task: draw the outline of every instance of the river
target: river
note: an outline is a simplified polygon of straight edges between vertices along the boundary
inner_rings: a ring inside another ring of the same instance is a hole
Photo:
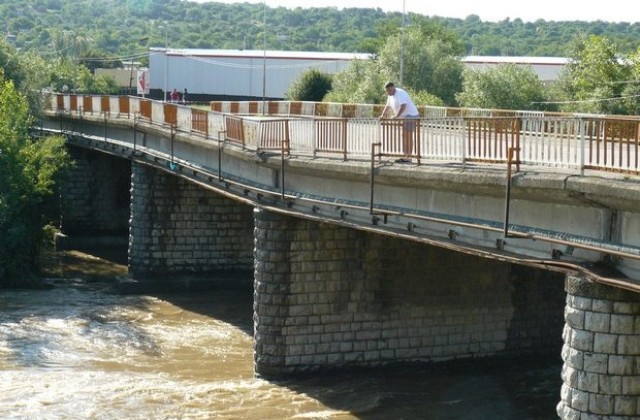
[[[61,277],[48,277],[51,287],[41,290],[0,290],[0,419],[375,419],[525,419],[545,420],[557,418],[555,407],[559,399],[561,360],[495,360],[329,372],[281,381],[268,381],[253,376],[253,358],[252,289],[243,287],[186,294],[122,295],[113,293],[113,278],[127,269],[117,262],[77,252],[66,254]]]

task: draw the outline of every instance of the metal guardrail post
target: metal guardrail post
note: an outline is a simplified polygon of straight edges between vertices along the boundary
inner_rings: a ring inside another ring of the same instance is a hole
[[[107,127],[108,127],[107,123],[108,119],[106,114],[103,114],[104,130],[104,140],[106,143],[108,138],[107,135]]]
[[[586,135],[585,122],[583,118],[579,118],[578,121],[580,127],[579,132],[580,132],[579,147],[579,153],[580,165],[579,163],[580,171],[580,176],[584,176],[585,162],[585,155],[586,151],[585,149],[586,139]]]
[[[175,124],[171,124],[170,129],[171,136],[170,139],[170,169],[175,171],[176,165],[174,161],[174,145],[175,141],[176,131],[177,128]]]
[[[134,130],[133,145],[133,151],[134,155],[136,153],[137,143],[137,131],[138,117],[137,113],[135,114],[134,115],[134,121],[133,126]]]
[[[371,154],[371,162],[370,185],[370,205],[369,210],[371,215],[375,212],[373,210],[374,206],[374,196],[375,174],[375,166],[376,148],[380,148],[382,144],[379,142],[375,143],[372,143]],[[380,156],[380,152],[378,152],[377,155]]]
[[[512,165],[514,162],[514,153],[519,152],[519,148],[510,147],[508,151],[508,158],[507,165],[508,163],[507,175],[506,190],[505,205],[504,228],[503,235],[506,239],[509,235],[509,221],[510,203],[511,187],[512,169]],[[515,162],[519,165],[519,159]]]
[[[224,131],[218,131],[218,180],[221,181],[223,180],[222,173],[222,152],[224,144],[224,137],[222,136],[226,136],[226,131],[222,130]]]
[[[285,198],[285,153],[286,151],[288,156],[289,154],[289,149],[288,140],[283,140],[281,143],[281,197],[283,201]]]

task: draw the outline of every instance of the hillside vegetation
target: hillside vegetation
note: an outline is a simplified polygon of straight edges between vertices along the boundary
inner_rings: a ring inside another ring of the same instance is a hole
[[[175,48],[266,49],[355,52],[377,52],[385,38],[399,30],[403,16],[400,12],[387,13],[378,8],[339,10],[335,8],[263,8],[263,4],[248,4],[199,3],[176,0],[3,0],[0,4],[1,30],[13,38],[17,48],[45,53],[59,54],[55,46],[57,33],[71,30],[75,36],[88,42],[81,52],[83,56],[97,56],[126,57],[140,53],[150,46],[167,46]],[[459,36],[467,55],[483,55],[566,56],[568,45],[578,35],[593,35],[604,36],[616,43],[619,52],[628,53],[636,51],[640,42],[640,24],[572,21],[565,22],[506,20],[499,22],[484,22],[475,14],[463,19],[408,14],[407,23],[439,24]]]

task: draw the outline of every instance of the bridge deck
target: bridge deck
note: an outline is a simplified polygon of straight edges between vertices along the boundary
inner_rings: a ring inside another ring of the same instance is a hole
[[[489,159],[475,159],[447,154],[425,153],[425,146],[410,164],[393,162],[401,151],[392,148],[376,152],[372,144],[383,144],[379,120],[303,119],[298,117],[248,118],[212,112],[206,114],[207,131],[177,124],[191,110],[177,106],[174,121],[165,122],[164,103],[151,102],[143,107],[132,97],[127,114],[112,111],[87,113],[79,109],[55,109],[52,118],[78,122],[75,127],[91,147],[154,163],[251,204],[270,207],[275,210],[380,231],[475,254],[559,267],[569,266],[580,270],[586,262],[607,255],[629,262],[631,278],[636,278],[640,247],[636,233],[622,232],[619,240],[613,241],[594,228],[583,229],[577,225],[592,223],[590,214],[569,214],[574,205],[604,207],[633,215],[622,229],[634,229],[640,193],[637,172],[584,165],[572,165],[570,160],[548,160],[542,164],[517,154],[512,166],[513,175],[508,177],[507,147],[497,147],[500,130],[482,129],[492,133],[477,143],[493,156]],[[469,129],[458,120],[440,120],[437,129],[434,121],[424,120],[422,132],[450,132],[449,144],[457,144],[458,151],[468,150]],[[539,224],[527,224],[520,214],[532,213],[525,207],[554,200],[564,203],[555,215]],[[95,124],[100,122],[127,127],[159,137],[145,145],[129,134],[109,135]],[[477,209],[477,199],[465,203],[462,209],[448,202],[451,191],[464,195],[486,195],[495,201]],[[524,134],[515,131],[511,120],[502,145],[522,145]],[[519,218],[509,219],[509,212],[499,207],[520,202],[525,208],[518,208]],[[605,280],[638,289],[635,279],[622,280],[607,275]],[[331,180],[318,183],[310,174],[316,172]],[[508,178],[513,195],[505,202]],[[203,126],[203,113],[197,113],[197,125]],[[589,143],[573,137],[572,146]],[[428,196],[430,190],[438,191],[436,201]],[[579,258],[572,254],[574,248],[584,252]],[[366,139],[347,144],[346,138]],[[601,154],[610,150],[605,142]],[[498,118],[493,127],[505,122]],[[627,150],[632,154],[631,143],[627,142]],[[443,133],[442,144],[448,143]],[[142,111],[131,114],[136,107]],[[460,136],[461,126],[466,135]]]

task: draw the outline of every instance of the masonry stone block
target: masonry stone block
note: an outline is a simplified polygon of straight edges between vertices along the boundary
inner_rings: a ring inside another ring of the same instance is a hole
[[[635,357],[631,356],[615,355],[610,355],[608,362],[608,373],[614,375],[633,375],[635,370]]]
[[[566,384],[573,388],[578,388],[578,375],[579,371],[569,366],[564,365],[561,372],[561,377]]]
[[[594,299],[590,310],[591,312],[600,313],[608,315],[612,314],[613,310],[614,302],[608,300],[598,299]]]
[[[579,350],[586,351],[593,351],[594,333],[589,331],[579,330],[574,330],[572,335],[570,344],[572,348]]]
[[[606,375],[600,375],[599,382],[600,387],[599,392],[603,394],[616,395],[622,395],[622,376],[616,376],[608,374]]]
[[[579,329],[583,329],[585,324],[585,311],[578,309],[573,307],[567,306],[565,310],[565,320],[568,327]],[[570,331],[572,329],[566,328]]]
[[[580,310],[591,310],[592,306],[593,299],[587,297],[568,295],[569,302],[569,307],[574,308]]]
[[[636,375],[631,375],[629,376],[624,376],[622,379],[622,391],[623,395],[631,395],[640,396],[640,376]]]
[[[619,336],[615,334],[610,334],[596,333],[594,336],[594,353],[601,353],[612,354],[616,352],[618,341]]]
[[[611,317],[610,313],[605,313],[587,312],[585,318],[585,328],[590,331],[597,332],[609,332],[610,328],[610,321]]]
[[[594,373],[583,371],[579,371],[577,377],[578,382],[577,388],[581,390],[586,391],[593,393],[598,393],[599,389],[599,375]]]
[[[636,409],[638,402],[638,396],[619,396],[614,398],[614,414],[622,416],[632,416],[636,414]]]
[[[577,410],[583,411],[587,411],[589,408],[589,398],[590,394],[584,391],[576,389],[572,389],[571,394],[571,398],[570,403],[571,407]]]
[[[601,415],[612,415],[614,411],[614,397],[609,395],[595,394],[591,394],[589,397],[589,410],[590,414]]]
[[[606,354],[597,353],[589,352],[583,352],[583,369],[588,372],[601,373],[607,373],[609,366],[609,356]]]
[[[624,355],[636,355],[640,354],[640,335],[623,335],[619,337],[618,342],[617,353]]]

